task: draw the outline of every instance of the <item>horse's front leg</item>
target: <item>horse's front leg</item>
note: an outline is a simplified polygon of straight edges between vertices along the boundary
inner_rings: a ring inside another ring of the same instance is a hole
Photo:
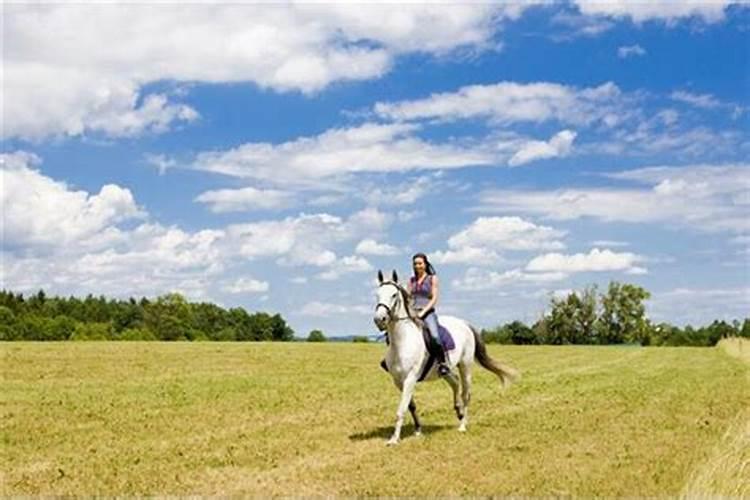
[[[410,372],[400,386],[401,390],[401,399],[398,407],[394,432],[387,444],[392,445],[398,444],[405,414],[412,400],[413,395],[417,380],[416,373]]]

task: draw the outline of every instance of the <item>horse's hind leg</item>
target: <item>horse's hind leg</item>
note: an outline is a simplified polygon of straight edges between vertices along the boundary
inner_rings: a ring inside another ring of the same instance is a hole
[[[459,426],[458,430],[465,433],[468,422],[468,410],[471,397],[471,386],[472,382],[471,367],[469,364],[459,363],[458,366],[461,378],[461,396],[462,410],[460,413],[457,406],[457,416],[459,419]]]
[[[421,422],[420,421],[417,414],[417,410],[416,406],[413,397],[410,402],[408,407],[414,422],[415,428],[415,436],[421,436],[422,432]]]

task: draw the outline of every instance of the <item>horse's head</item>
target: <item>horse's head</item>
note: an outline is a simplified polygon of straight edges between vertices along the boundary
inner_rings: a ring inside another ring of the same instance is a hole
[[[373,320],[380,331],[386,330],[388,323],[398,318],[399,312],[404,305],[404,293],[403,289],[398,283],[398,277],[395,269],[392,274],[392,278],[389,282],[384,280],[382,271],[378,271],[379,286],[376,294],[377,300]]]

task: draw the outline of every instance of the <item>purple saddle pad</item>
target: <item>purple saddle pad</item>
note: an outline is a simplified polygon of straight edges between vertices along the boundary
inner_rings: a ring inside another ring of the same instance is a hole
[[[453,338],[450,332],[446,328],[439,324],[438,329],[440,340],[444,347],[447,352],[456,348],[455,343]],[[428,351],[432,351],[431,347],[432,339],[428,328],[425,326],[423,329],[423,333],[424,339],[428,349]]]

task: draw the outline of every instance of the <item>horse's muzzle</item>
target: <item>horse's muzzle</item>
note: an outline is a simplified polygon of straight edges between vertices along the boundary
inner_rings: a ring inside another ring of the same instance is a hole
[[[375,316],[373,319],[374,322],[379,331],[385,331],[387,328],[387,322],[385,318]]]

